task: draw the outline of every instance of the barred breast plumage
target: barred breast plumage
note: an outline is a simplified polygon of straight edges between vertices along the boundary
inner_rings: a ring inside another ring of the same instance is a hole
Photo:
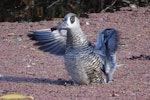
[[[93,52],[93,48],[91,47],[85,47],[85,48],[69,50],[68,52],[67,50],[64,59],[65,57],[65,65],[67,70],[69,74],[72,78],[75,83],[80,84],[98,83],[102,83],[103,82],[102,77],[102,73],[103,73],[101,69],[102,65],[102,59],[97,55]]]

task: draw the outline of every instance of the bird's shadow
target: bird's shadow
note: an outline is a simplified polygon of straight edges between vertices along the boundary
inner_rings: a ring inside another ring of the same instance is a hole
[[[47,83],[57,85],[61,85],[66,86],[64,85],[68,84],[72,85],[74,83],[70,80],[61,79],[61,78],[56,80],[43,78],[34,78],[22,77],[8,76],[2,76],[4,77],[0,77],[0,81],[13,82],[20,83],[24,82],[27,83],[25,82],[30,83]]]

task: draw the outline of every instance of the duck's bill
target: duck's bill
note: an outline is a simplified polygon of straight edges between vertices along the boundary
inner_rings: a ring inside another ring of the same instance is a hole
[[[51,30],[51,31],[58,30],[67,30],[68,26],[67,28],[67,23],[65,21],[60,24],[60,25],[52,27]]]

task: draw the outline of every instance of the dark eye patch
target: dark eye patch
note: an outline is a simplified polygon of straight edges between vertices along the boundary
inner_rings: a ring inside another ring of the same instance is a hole
[[[75,21],[75,16],[71,16],[70,18],[70,22],[73,24]]]

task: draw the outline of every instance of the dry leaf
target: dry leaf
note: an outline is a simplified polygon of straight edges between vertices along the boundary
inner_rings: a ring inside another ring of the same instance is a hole
[[[13,99],[25,99],[29,98],[33,100],[34,100],[34,97],[30,96],[26,96],[18,94],[7,94],[9,95],[4,95],[0,97],[2,99],[10,100]]]

